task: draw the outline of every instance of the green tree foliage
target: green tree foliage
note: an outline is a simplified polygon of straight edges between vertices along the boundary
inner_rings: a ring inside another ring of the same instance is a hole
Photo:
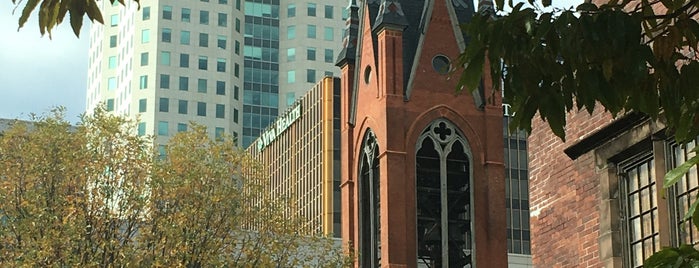
[[[286,213],[287,204],[285,200],[260,194],[268,188],[268,180],[260,176],[259,165],[237,148],[230,137],[218,140],[211,140],[204,127],[193,125],[191,131],[177,134],[166,147],[167,156],[158,156],[152,149],[152,140],[136,136],[135,123],[97,109],[94,115],[84,117],[79,125],[72,127],[62,119],[61,111],[32,123],[15,122],[11,128],[0,134],[0,266],[19,267],[225,267],[342,267],[351,264],[351,258],[342,253],[342,249],[333,239],[297,235],[301,222]]]
[[[583,110],[590,113],[601,108],[615,116],[631,112],[639,112],[664,122],[677,142],[686,143],[699,135],[699,59],[697,55],[699,39],[699,24],[696,19],[699,12],[699,0],[600,0],[579,5],[575,10],[546,9],[552,1],[521,3],[508,2],[509,13],[504,12],[505,0],[495,0],[500,17],[490,12],[479,13],[464,29],[470,37],[470,43],[458,62],[466,66],[461,74],[459,86],[472,90],[476,89],[484,71],[490,71],[495,88],[506,88],[505,100],[516,114],[510,124],[512,129],[531,130],[531,120],[538,114],[556,135],[565,141],[566,114]],[[697,267],[699,254],[689,246],[664,250],[650,258],[646,264],[651,267]],[[695,156],[676,169],[669,172],[665,178],[665,188],[670,187],[692,167],[699,163],[699,157]],[[699,229],[699,212],[696,201],[686,217],[692,217],[694,225]],[[490,63],[489,68],[484,69],[486,61]]]
[[[43,35],[48,32],[50,36],[52,29],[63,21],[68,14],[71,27],[75,35],[79,36],[83,21],[84,16],[87,15],[91,22],[95,21],[104,24],[103,17],[99,8],[100,1],[94,0],[85,0],[81,1],[63,0],[11,0],[15,6],[15,10],[21,8],[21,14],[18,23],[21,29],[29,18],[32,13],[36,12],[38,16],[40,32]],[[108,0],[112,4],[118,2],[123,6],[126,0]],[[140,5],[140,0],[132,0],[135,2]],[[102,2],[107,0],[100,0]]]

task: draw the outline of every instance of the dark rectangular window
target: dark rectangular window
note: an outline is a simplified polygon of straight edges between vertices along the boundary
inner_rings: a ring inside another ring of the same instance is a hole
[[[227,14],[225,13],[218,13],[218,26],[225,27],[227,27]]]
[[[208,47],[208,40],[209,38],[207,33],[200,33],[199,36],[199,46],[202,47]]]
[[[160,77],[160,88],[165,89],[169,89],[170,87],[170,76],[166,74],[161,74]]]
[[[287,9],[287,16],[288,18],[295,17],[296,15],[296,5],[294,4],[288,4]]]
[[[307,3],[307,15],[310,17],[315,17],[316,15],[316,4],[314,3]]]
[[[311,61],[315,61],[316,59],[316,49],[312,47],[308,47],[310,48],[307,48],[307,60]]]
[[[180,53],[180,67],[187,68],[189,67],[189,54],[182,53],[181,55]]]
[[[143,7],[142,12],[142,20],[149,20],[150,18],[150,7]]]
[[[307,69],[307,82],[311,83],[315,83],[316,81],[316,70],[312,69]]]
[[[206,116],[206,103],[204,102],[197,102],[197,115],[200,116]]]
[[[162,15],[163,19],[167,20],[171,20],[172,18],[172,7],[170,6],[163,6],[163,8]]]
[[[191,18],[191,10],[188,8],[182,8],[181,13],[181,21],[186,22],[190,22]]]
[[[200,24],[207,25],[209,24],[209,12],[207,11],[201,10],[199,16],[200,14],[200,21],[199,19]]]
[[[333,6],[329,5],[325,5],[325,12],[324,17],[328,19],[332,19],[333,17]]]
[[[187,124],[183,123],[178,123],[177,126],[177,131],[179,132],[183,132],[187,131]]]
[[[235,100],[239,100],[239,88],[238,86],[234,86],[234,98]]]
[[[200,93],[206,93],[207,91],[207,80],[205,79],[201,79],[201,78],[197,80],[197,91]]]
[[[239,121],[238,116],[239,118],[239,113],[238,109],[235,109],[234,107],[233,119],[234,123],[238,123]]]
[[[325,62],[329,63],[333,63],[334,59],[334,54],[332,49],[325,49],[324,58]]]
[[[239,77],[239,65],[240,64],[236,63],[234,65],[234,75],[235,77]]]
[[[225,95],[225,82],[223,81],[216,81],[216,94],[219,95]]]
[[[183,76],[179,77],[179,90],[187,91],[189,87],[189,78],[187,77],[181,77]]]
[[[114,111],[114,99],[112,98],[108,99],[107,98],[106,109],[106,110],[110,112],[113,111]]]
[[[225,59],[220,58],[218,59],[217,60],[217,71],[220,72],[225,72],[226,70],[226,63]]]
[[[163,28],[161,34],[161,41],[167,43],[171,43],[172,33],[171,29],[167,28]]]
[[[169,99],[167,98],[159,98],[159,112],[169,112]]]
[[[216,112],[215,117],[218,118],[225,118],[225,105],[221,104],[216,104]]]
[[[240,55],[240,42],[236,40],[235,43],[234,52],[236,55]]]
[[[117,46],[117,35],[112,35],[111,37],[110,35],[109,43],[110,41],[109,46],[111,48],[113,48]]]
[[[217,38],[217,47],[222,49],[226,49],[226,36],[219,35]]]
[[[188,101],[186,100],[179,100],[178,103],[178,113],[181,114],[187,114],[188,112]]]
[[[205,56],[199,56],[198,63],[198,69],[201,70],[207,70],[208,64],[208,58]]]
[[[140,66],[147,66],[149,62],[149,53],[147,52],[145,52],[140,54]]]

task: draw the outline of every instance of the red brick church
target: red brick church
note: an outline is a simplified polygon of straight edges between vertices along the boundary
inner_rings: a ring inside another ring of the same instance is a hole
[[[468,21],[475,11],[471,1],[455,0],[367,0],[351,4],[346,37],[337,64],[342,70],[341,138],[342,164],[342,237],[358,255],[357,266],[363,267],[507,267],[502,105],[499,93],[493,94],[490,77],[484,77],[481,87],[472,94],[467,91],[456,93],[456,78],[451,75],[452,63],[469,42],[458,26]]]

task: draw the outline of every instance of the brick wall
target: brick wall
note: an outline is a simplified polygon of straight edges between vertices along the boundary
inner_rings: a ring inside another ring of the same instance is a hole
[[[585,112],[569,114],[566,130],[567,142],[563,142],[550,131],[547,123],[540,120],[533,120],[533,130],[529,139],[530,191],[532,251],[534,267],[602,267],[599,257],[598,239],[599,235],[599,179],[594,162],[594,157],[592,153],[585,154],[572,161],[562,150],[612,121],[611,117],[599,109],[592,116]]]

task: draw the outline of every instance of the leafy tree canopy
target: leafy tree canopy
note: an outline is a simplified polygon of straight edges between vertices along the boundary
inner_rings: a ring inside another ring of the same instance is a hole
[[[230,136],[220,140],[211,140],[204,127],[193,125],[190,131],[177,134],[166,147],[164,156],[152,149],[152,139],[136,136],[136,124],[121,117],[110,115],[99,109],[93,115],[84,117],[78,126],[72,127],[63,119],[61,111],[32,123],[15,122],[11,128],[0,134],[0,267],[292,267],[345,267],[352,261],[333,240],[322,237],[299,236],[302,221],[287,212],[288,204],[285,200],[260,194],[268,189],[268,178],[261,176],[259,165],[236,147]]]
[[[79,36],[83,21],[84,16],[87,15],[91,22],[98,22],[104,24],[104,20],[99,7],[100,3],[96,0],[70,1],[71,0],[12,0],[16,10],[21,8],[21,14],[18,22],[19,28],[22,28],[29,18],[32,13],[37,12],[40,32],[43,35],[48,32],[50,37],[53,28],[64,21],[66,15],[69,15],[69,19],[71,27],[75,35]],[[112,4],[119,2],[122,6],[127,1],[133,1],[140,6],[140,0],[107,0]]]
[[[615,116],[631,112],[639,112],[664,122],[677,142],[684,143],[693,140],[699,133],[699,58],[697,54],[699,39],[699,24],[696,19],[699,12],[699,0],[599,0],[579,5],[575,10],[545,9],[551,5],[551,0],[533,1],[526,3],[507,2],[507,13],[504,0],[495,0],[498,10],[478,13],[464,29],[470,37],[470,43],[458,61],[466,66],[460,77],[459,88],[476,89],[484,72],[491,72],[494,87],[505,90],[504,102],[510,104],[515,115],[510,125],[512,129],[531,131],[531,120],[538,114],[556,135],[565,141],[566,114],[585,110],[590,113],[601,108]],[[666,248],[647,260],[646,267],[698,267],[699,253],[691,245],[677,248]],[[666,174],[664,186],[669,188],[691,168],[699,163],[699,156],[694,156],[682,165]],[[692,217],[694,225],[699,229],[699,212],[695,201],[686,217]],[[490,62],[489,68],[484,68],[486,62]]]

